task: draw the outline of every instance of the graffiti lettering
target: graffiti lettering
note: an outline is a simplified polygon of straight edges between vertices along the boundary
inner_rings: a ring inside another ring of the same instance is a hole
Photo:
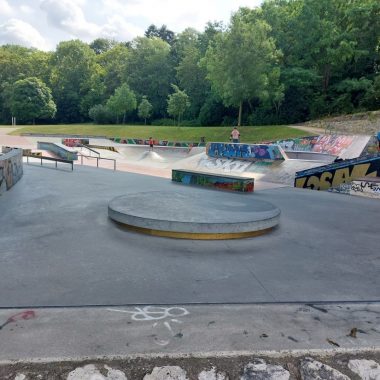
[[[356,136],[334,135],[323,135],[319,136],[313,136],[288,140],[283,140],[275,142],[280,145],[283,149],[287,150],[296,151],[304,151],[309,152],[322,153],[334,155],[341,155],[355,140]]]
[[[351,182],[356,178],[380,176],[380,155],[368,158],[362,158],[343,161],[329,165],[319,167],[296,173],[295,183],[295,187],[312,189],[317,190],[326,190],[330,188],[337,188],[342,184]]]
[[[357,192],[363,192],[367,190],[370,190],[374,192],[379,192],[380,194],[380,185],[370,182],[363,182],[363,181],[358,183],[356,182],[352,183],[351,188],[352,191]]]
[[[277,145],[263,145],[251,144],[229,143],[216,143],[212,142],[207,144],[206,149],[206,153],[209,157],[216,158],[230,158],[246,160],[261,160],[265,159],[270,160],[284,160],[281,148]]]

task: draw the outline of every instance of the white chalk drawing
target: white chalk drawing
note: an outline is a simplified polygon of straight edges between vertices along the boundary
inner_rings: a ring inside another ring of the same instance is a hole
[[[184,316],[190,314],[185,308],[181,307],[170,307],[168,308],[164,307],[146,306],[142,308],[136,306],[134,311],[114,309],[109,309],[107,310],[131,314],[131,319],[135,321],[144,321],[161,320],[167,318],[175,318]]]
[[[171,338],[177,335],[174,330],[170,323],[180,324],[184,323],[177,318],[183,317],[189,314],[188,310],[182,307],[167,307],[147,306],[144,307],[135,307],[134,310],[112,309],[108,309],[106,310],[111,311],[129,314],[133,321],[143,322],[150,321],[154,321],[153,328],[160,328],[164,326],[171,336]],[[169,344],[171,340],[163,339],[161,340],[156,337],[154,338],[155,343],[161,346],[165,346]]]

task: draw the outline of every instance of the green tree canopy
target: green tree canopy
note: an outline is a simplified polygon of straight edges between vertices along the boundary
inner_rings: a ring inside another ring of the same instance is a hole
[[[95,53],[88,45],[81,41],[76,40],[62,42],[58,45],[53,57],[52,87],[53,95],[57,104],[57,115],[61,121],[70,122],[75,122],[82,121],[88,117],[88,111],[90,107],[90,102],[93,104],[101,103],[102,97],[103,86],[100,82],[101,68],[96,61],[96,57]],[[91,101],[87,101],[89,96]]]
[[[270,27],[267,23],[261,20],[248,21],[246,15],[247,10],[242,9],[233,15],[229,29],[223,33],[217,34],[214,42],[209,46],[204,60],[207,70],[207,77],[210,81],[215,92],[222,98],[225,105],[239,107],[238,125],[241,126],[241,121],[243,102],[256,98],[266,100],[269,95],[269,83],[269,77],[276,64],[280,55],[275,46],[274,40],[269,37]]]
[[[138,37],[133,41],[126,79],[132,90],[139,96],[147,96],[152,104],[155,115],[164,115],[166,108],[166,99],[170,91],[170,83],[174,83],[174,68],[171,61],[170,52],[170,45],[159,38],[154,38]]]
[[[144,124],[146,124],[146,120],[151,116],[152,109],[153,107],[152,105],[144,95],[138,107],[138,116],[143,119],[144,119]]]
[[[181,117],[185,111],[190,105],[189,98],[185,91],[181,91],[176,85],[172,85],[173,88],[175,92],[174,93],[169,95],[167,100],[168,106],[167,108],[168,114],[176,118],[177,118],[177,125],[179,125]]]
[[[15,82],[12,89],[11,100],[11,109],[13,116],[25,122],[30,121],[34,123],[35,119],[47,119],[55,117],[56,107],[51,94],[51,90],[39,79],[34,77],[30,77]]]
[[[119,119],[120,116],[123,116],[123,123],[125,123],[126,115],[130,112],[135,110],[137,105],[136,97],[133,91],[129,87],[125,82],[120,87],[116,89],[114,94],[109,98],[107,102],[107,106],[112,113]]]

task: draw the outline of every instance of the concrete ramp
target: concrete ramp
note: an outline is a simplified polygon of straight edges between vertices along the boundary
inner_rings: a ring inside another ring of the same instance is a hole
[[[372,136],[362,135],[322,135],[318,136],[311,136],[300,138],[278,141],[276,142],[287,152],[308,152],[332,155],[337,156],[342,159],[351,159],[359,157],[363,152],[370,140]]]
[[[157,153],[153,151],[145,151],[140,157],[138,160],[138,161],[145,160],[150,160],[158,162],[166,162],[166,161],[162,156]]]
[[[331,188],[336,188],[344,184],[349,183],[358,178],[367,177],[380,177],[380,153],[376,155],[338,162],[328,165],[317,167],[313,169],[300,171],[296,173],[294,185],[295,187],[312,189],[313,190],[327,190]]]

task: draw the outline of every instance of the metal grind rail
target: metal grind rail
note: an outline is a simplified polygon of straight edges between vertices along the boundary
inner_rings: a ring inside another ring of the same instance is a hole
[[[79,147],[87,149],[87,150],[96,154],[97,154],[98,157],[100,157],[100,152],[97,151],[91,148],[87,145],[83,144],[79,144],[78,143]]]
[[[111,158],[100,157],[95,157],[82,154],[83,153],[78,153],[78,154],[81,158],[81,165],[83,165],[83,157],[90,159],[96,159],[96,166],[99,167],[99,160],[104,160],[113,161],[113,169],[115,172],[116,168],[116,160]]]
[[[73,172],[73,161],[64,159],[51,157],[34,155],[26,155],[27,159],[27,164],[29,164],[29,157],[32,158],[39,159],[41,162],[41,167],[43,164],[43,160],[51,161],[55,161],[55,167],[58,168],[57,164],[58,162],[70,164],[71,165],[71,169]]]

